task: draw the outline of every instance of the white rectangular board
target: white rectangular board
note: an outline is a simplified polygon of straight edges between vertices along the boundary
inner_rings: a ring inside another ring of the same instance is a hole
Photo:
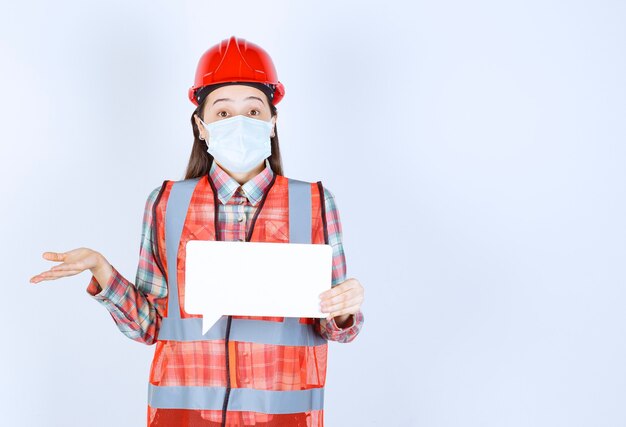
[[[223,315],[275,316],[296,317],[325,317],[329,314],[319,311],[320,294],[332,286],[332,246],[325,244],[314,244],[192,240],[191,240],[186,243],[185,282],[185,311],[191,314],[203,314],[203,334]]]

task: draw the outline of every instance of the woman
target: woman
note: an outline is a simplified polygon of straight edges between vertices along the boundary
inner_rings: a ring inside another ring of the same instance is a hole
[[[283,176],[276,126],[277,114],[276,104],[284,97],[284,86],[278,81],[271,57],[257,45],[233,36],[205,51],[199,62],[194,86],[189,89],[189,98],[197,107],[191,118],[194,141],[185,179],[180,181],[166,181],[149,194],[144,210],[139,263],[135,283],[130,283],[98,252],[84,247],[63,253],[45,252],[43,258],[62,263],[30,279],[34,283],[77,274],[87,269],[93,274],[86,291],[107,308],[119,329],[130,338],[149,345],[157,343],[150,371],[147,426],[323,426],[323,395],[326,372],[327,341],[351,342],[361,330],[364,317],[360,309],[364,294],[362,285],[354,278],[347,279],[339,216],[332,193],[320,184],[289,179]],[[201,332],[201,315],[188,314],[184,308],[184,277],[185,243],[190,240],[258,241],[287,243],[294,242],[296,231],[311,244],[330,244],[333,250],[332,288],[320,295],[321,310],[328,313],[327,319],[256,316],[224,316],[205,336]],[[295,191],[304,196],[303,206],[296,206]],[[307,221],[292,220],[309,216]]]

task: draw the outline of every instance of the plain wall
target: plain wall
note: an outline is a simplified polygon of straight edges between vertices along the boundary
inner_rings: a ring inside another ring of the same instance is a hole
[[[326,426],[500,427],[626,426],[625,153],[626,6],[617,1],[420,2],[315,1],[222,2],[145,0],[94,2],[61,0],[0,3],[0,171],[2,202],[0,225],[3,283],[0,408],[2,425],[39,426],[145,426],[148,374],[154,348],[129,340],[117,328],[107,311],[85,292],[90,273],[32,285],[28,278],[57,264],[41,259],[43,251],[64,251],[83,246],[98,250],[132,282],[137,268],[143,207],[148,193],[165,179],[182,180],[192,141],[190,117],[194,107],[186,97],[201,53],[232,34],[258,44],[271,54],[286,90],[277,124],[287,177],[324,183],[335,195],[343,225],[348,274],[365,286],[364,327],[352,344],[330,343],[325,402]]]

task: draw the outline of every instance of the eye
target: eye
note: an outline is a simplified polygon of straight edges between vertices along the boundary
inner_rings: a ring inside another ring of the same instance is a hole
[[[225,111],[223,110],[221,111],[220,111],[216,114],[220,117],[227,117],[221,114],[224,113],[229,114]]]
[[[255,110],[251,110],[251,112],[255,112],[258,114],[252,114],[255,115],[259,115],[262,113],[258,110],[254,109]]]

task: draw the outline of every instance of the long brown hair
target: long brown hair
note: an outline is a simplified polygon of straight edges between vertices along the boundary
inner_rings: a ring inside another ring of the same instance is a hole
[[[208,174],[213,161],[213,156],[207,152],[208,147],[206,141],[199,138],[199,131],[194,116],[196,114],[202,119],[205,107],[207,96],[202,103],[194,111],[191,117],[191,121],[194,140],[189,160],[184,179],[196,178]],[[275,134],[271,139],[271,155],[269,159],[270,165],[274,173],[278,175],[283,175],[283,169],[279,145],[278,133],[276,123],[273,130]],[[277,109],[275,105],[268,100],[272,116],[277,115]]]

